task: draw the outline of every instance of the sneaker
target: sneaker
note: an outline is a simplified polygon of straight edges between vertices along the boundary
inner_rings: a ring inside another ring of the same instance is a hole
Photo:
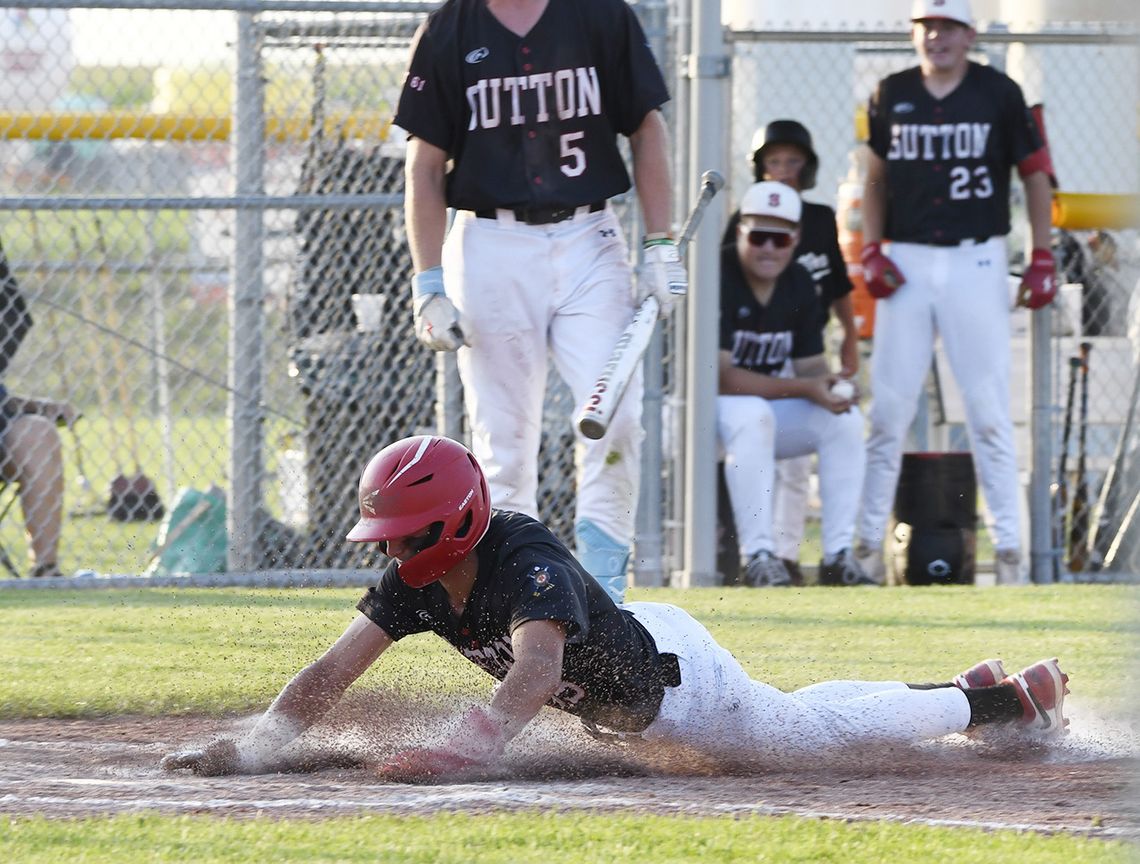
[[[881,585],[885,582],[886,571],[881,546],[872,547],[860,541],[856,546],[853,554],[863,572],[871,579],[873,583]]]
[[[786,587],[791,585],[791,578],[781,559],[766,551],[761,551],[751,556],[748,560],[744,570],[744,583],[751,587]]]
[[[1069,678],[1060,668],[1057,658],[1040,661],[1011,676],[1004,678],[1001,683],[1014,685],[1024,711],[1022,723],[1033,730],[1050,734],[1063,734],[1069,722],[1063,715],[1062,709],[1064,696],[1070,693],[1067,684]]]
[[[832,556],[826,557],[821,561],[819,569],[819,585],[841,586],[878,585],[880,584],[866,572],[853,552],[845,548]]]
[[[1023,583],[1020,565],[1020,552],[1015,549],[1006,549],[995,552],[995,585],[1017,585]]]
[[[994,686],[1002,682],[1006,676],[1002,661],[998,659],[988,659],[980,662],[952,679],[953,684],[963,690]]]

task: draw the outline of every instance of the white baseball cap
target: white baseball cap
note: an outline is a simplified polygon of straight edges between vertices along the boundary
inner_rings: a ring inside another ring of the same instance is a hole
[[[741,203],[740,212],[742,216],[752,215],[773,217],[797,224],[801,221],[802,205],[800,196],[791,186],[775,181],[764,181],[753,184],[746,190]]]
[[[965,25],[972,28],[974,25],[969,0],[913,0],[911,18],[911,22],[926,19],[948,19]]]

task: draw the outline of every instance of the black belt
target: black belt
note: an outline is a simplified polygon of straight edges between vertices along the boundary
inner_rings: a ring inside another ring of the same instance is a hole
[[[970,237],[953,239],[921,241],[929,245],[944,247],[951,247],[960,245],[969,242],[979,245],[988,241],[992,235]]]
[[[541,225],[559,223],[573,218],[578,211],[579,207],[559,208],[499,208],[512,212],[516,220],[527,225]],[[498,217],[498,209],[491,208],[473,211],[478,218],[484,218],[493,219]],[[606,209],[606,200],[583,205],[589,213],[596,213]]]

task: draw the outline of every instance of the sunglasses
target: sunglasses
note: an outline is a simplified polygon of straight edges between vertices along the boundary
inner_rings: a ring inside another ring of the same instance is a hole
[[[748,244],[754,247],[762,247],[769,241],[776,249],[785,249],[792,245],[795,238],[794,234],[778,230],[756,229],[749,230],[742,228],[741,230],[746,233]]]

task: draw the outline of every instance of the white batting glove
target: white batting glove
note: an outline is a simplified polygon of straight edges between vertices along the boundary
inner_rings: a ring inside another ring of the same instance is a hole
[[[665,319],[671,314],[674,297],[686,295],[687,289],[687,273],[681,261],[675,241],[670,238],[647,240],[643,250],[643,262],[637,274],[637,288],[636,299],[638,307],[646,299],[651,296],[655,297],[659,304],[659,318]]]
[[[437,266],[413,275],[412,283],[414,327],[416,336],[420,342],[433,351],[454,351],[463,345],[469,344],[463,332],[457,310],[444,293],[442,268]]]

